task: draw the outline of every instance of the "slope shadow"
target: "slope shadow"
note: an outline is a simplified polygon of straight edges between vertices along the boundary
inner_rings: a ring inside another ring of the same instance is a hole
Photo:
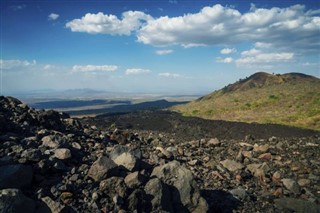
[[[179,104],[183,104],[188,103],[187,101],[181,102],[173,102],[175,101],[170,102],[166,100],[162,99],[164,100],[159,100],[146,102],[134,104],[129,103],[118,105],[113,106],[100,109],[77,110],[69,111],[68,110],[68,114],[73,115],[96,114],[110,113],[131,112],[141,110],[165,109]]]
[[[207,190],[203,189],[205,190],[201,190],[201,194],[207,202],[209,206],[209,212],[210,212],[231,213],[238,208],[241,204],[241,202],[230,194],[230,193],[220,190]]]

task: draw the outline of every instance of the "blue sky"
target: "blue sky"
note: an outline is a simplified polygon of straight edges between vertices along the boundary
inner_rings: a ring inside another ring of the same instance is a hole
[[[23,1],[1,0],[1,62],[2,94],[7,94],[49,89],[60,90],[86,88],[118,92],[132,92],[178,94],[193,94],[210,92],[259,71],[275,73],[300,72],[320,77],[320,3],[316,1],[221,1],[199,0],[195,1],[171,0],[102,1]]]

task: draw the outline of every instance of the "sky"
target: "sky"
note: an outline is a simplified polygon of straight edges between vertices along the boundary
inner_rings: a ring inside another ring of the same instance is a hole
[[[74,89],[88,89],[118,92],[178,94],[204,94],[223,87],[256,72],[282,73],[299,72],[320,77],[320,1],[271,0],[249,1],[241,0],[225,1],[203,0],[101,0],[61,1],[55,0],[29,1],[1,0],[1,37],[0,41],[1,95],[46,90],[60,91]]]

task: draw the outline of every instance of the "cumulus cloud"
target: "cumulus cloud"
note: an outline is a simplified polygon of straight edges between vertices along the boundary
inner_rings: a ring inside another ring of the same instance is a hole
[[[241,57],[235,61],[238,66],[249,66],[247,67],[260,66],[269,65],[273,63],[281,63],[291,61],[294,59],[294,53],[290,52],[263,52],[263,51],[259,49],[254,48],[249,50],[241,52]]]
[[[58,19],[60,15],[55,13],[50,13],[52,14],[49,14],[48,18],[50,21],[57,20]]]
[[[158,55],[165,55],[173,53],[173,50],[169,49],[167,50],[157,50],[156,53]]]
[[[0,63],[0,65],[2,69],[6,69],[7,70],[17,68],[28,67],[36,65],[36,60],[31,61],[23,60],[2,60],[1,58]]]
[[[109,72],[116,71],[118,68],[118,66],[114,65],[75,65],[72,67],[72,71],[75,72]]]
[[[232,63],[234,61],[233,58],[229,57],[225,58],[218,58],[217,57],[216,62],[223,63]]]
[[[120,35],[130,35],[132,31],[138,30],[145,22],[153,19],[151,16],[139,11],[127,11],[122,14],[122,19],[118,19],[118,17],[112,14],[108,15],[101,12],[96,14],[88,13],[84,15],[81,19],[75,19],[67,23],[66,22],[66,27],[71,29],[72,32],[84,32],[92,34],[96,34],[101,33],[101,34]]]
[[[158,76],[163,77],[172,78],[176,78],[183,77],[179,74],[166,72],[164,73],[159,73]]]
[[[262,42],[257,44],[269,43],[276,47],[287,49],[294,48],[311,51],[318,51],[320,47],[320,30],[319,32],[320,23],[319,10],[306,10],[304,5],[294,5],[289,7],[283,8],[274,7],[269,9],[252,7],[250,11],[243,13],[235,9],[218,5],[202,8],[200,12],[187,14],[182,16],[172,17],[165,16],[150,20],[137,32],[138,41],[147,44],[158,46],[175,45],[189,46],[214,45],[227,45],[249,41]],[[287,38],[290,34],[290,39]]]
[[[130,68],[132,69],[127,69],[125,72],[126,75],[136,75],[149,73],[152,72],[148,69],[134,68]]]
[[[224,54],[229,54],[237,52],[236,51],[236,49],[234,48],[225,48],[219,51],[221,52],[219,53]]]

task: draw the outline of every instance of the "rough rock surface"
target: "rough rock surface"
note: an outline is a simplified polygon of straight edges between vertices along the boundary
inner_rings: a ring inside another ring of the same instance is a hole
[[[70,118],[66,114],[53,111],[35,110],[12,97],[0,97],[0,212],[34,212],[117,212],[293,212],[319,212],[320,194],[320,133],[288,128],[287,136],[280,137],[278,130],[286,127],[264,126],[257,136],[251,134],[244,138],[243,130],[249,130],[250,126],[228,129],[230,136],[201,134],[204,129],[216,129],[204,121],[203,128],[189,129],[190,123],[173,123],[172,131],[162,131],[166,129],[129,129],[124,125],[106,125],[95,118],[78,120]],[[161,126],[161,122],[166,125],[170,121],[159,117],[153,125],[151,119],[144,119],[148,125]],[[138,122],[137,118],[129,119]]]

